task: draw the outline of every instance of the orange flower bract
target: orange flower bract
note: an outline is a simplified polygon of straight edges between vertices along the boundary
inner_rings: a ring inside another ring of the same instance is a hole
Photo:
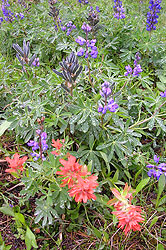
[[[13,159],[11,159],[8,157],[6,157],[6,160],[9,164],[10,169],[6,169],[5,172],[10,172],[8,173],[17,172],[18,170],[23,171],[23,164],[27,159],[29,157],[25,156],[21,158],[20,159],[20,155],[17,153],[15,153]]]

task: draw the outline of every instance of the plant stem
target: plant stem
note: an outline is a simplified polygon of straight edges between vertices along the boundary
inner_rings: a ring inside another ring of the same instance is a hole
[[[130,129],[138,125],[142,124],[151,120],[156,114],[161,107],[165,104],[166,104],[166,100],[164,103],[159,106],[160,107],[156,109],[152,116],[146,119],[139,122],[137,122],[128,128]]]

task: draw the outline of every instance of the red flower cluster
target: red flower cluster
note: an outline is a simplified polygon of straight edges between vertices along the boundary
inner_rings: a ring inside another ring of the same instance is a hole
[[[62,143],[60,143],[60,141],[58,138],[56,141],[53,139],[52,140],[53,144],[51,144],[52,146],[56,148],[56,150],[51,152],[53,154],[57,156],[60,155],[61,151],[61,147],[64,145],[62,144],[63,143],[66,141],[64,139],[62,140],[61,141]]]
[[[25,156],[22,158],[19,157],[21,156],[17,153],[15,153],[13,159],[11,159],[8,157],[6,157],[6,160],[9,164],[10,169],[6,169],[5,172],[9,172],[9,173],[13,172],[17,172],[18,170],[23,171],[23,164],[27,159],[29,157]]]
[[[115,207],[116,211],[111,212],[116,215],[119,221],[118,228],[119,226],[122,230],[123,228],[126,236],[130,230],[136,231],[138,230],[139,231],[141,230],[141,226],[142,225],[138,224],[144,221],[144,219],[141,214],[142,212],[141,208],[137,206],[131,204],[132,198],[132,193],[134,192],[128,184],[126,182],[125,186],[124,190],[123,190],[120,192],[116,189],[115,188],[111,189],[111,190],[115,196],[115,198],[109,201],[108,204],[110,205],[114,205],[114,209]]]
[[[69,194],[71,197],[75,197],[75,201],[78,202],[82,202],[86,203],[88,199],[96,199],[96,196],[92,193],[94,193],[94,190],[98,185],[97,181],[96,181],[98,177],[94,175],[91,175],[91,173],[87,171],[87,166],[83,166],[81,165],[77,162],[75,157],[71,155],[69,155],[67,161],[63,159],[59,160],[63,167],[59,167],[61,171],[57,171],[56,175],[57,174],[61,175],[63,178],[61,186],[63,187],[67,185],[70,190],[69,189]]]

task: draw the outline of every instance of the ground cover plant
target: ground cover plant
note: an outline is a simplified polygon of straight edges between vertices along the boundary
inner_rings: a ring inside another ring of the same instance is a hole
[[[166,127],[166,2],[158,0],[128,1],[111,1],[55,0],[1,0],[0,7],[0,136],[0,249],[69,249],[113,249],[124,250],[151,249],[162,250],[166,248],[166,143],[165,139]]]

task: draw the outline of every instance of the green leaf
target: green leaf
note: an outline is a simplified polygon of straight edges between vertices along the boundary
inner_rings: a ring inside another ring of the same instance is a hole
[[[147,184],[149,182],[150,178],[149,176],[148,178],[146,178],[142,180],[141,181],[138,185],[137,185],[135,194],[134,195],[141,191]]]
[[[12,208],[6,205],[2,207],[0,207],[0,212],[1,212],[7,215],[15,217],[15,215]]]
[[[4,121],[0,126],[0,136],[2,136],[5,131],[11,126],[9,125],[13,122]]]
[[[155,249],[158,250],[164,250],[164,246],[162,244],[158,244],[157,248]]]
[[[31,250],[32,247],[37,248],[38,248],[36,241],[35,236],[28,226],[27,227],[27,228],[25,236],[25,242],[27,249],[27,250]]]
[[[153,225],[158,221],[158,217],[156,215],[152,220],[150,225],[148,229],[150,230]]]
[[[160,176],[158,183],[158,191],[156,203],[156,207],[158,207],[159,199],[165,187],[166,182],[166,178],[164,174]]]

